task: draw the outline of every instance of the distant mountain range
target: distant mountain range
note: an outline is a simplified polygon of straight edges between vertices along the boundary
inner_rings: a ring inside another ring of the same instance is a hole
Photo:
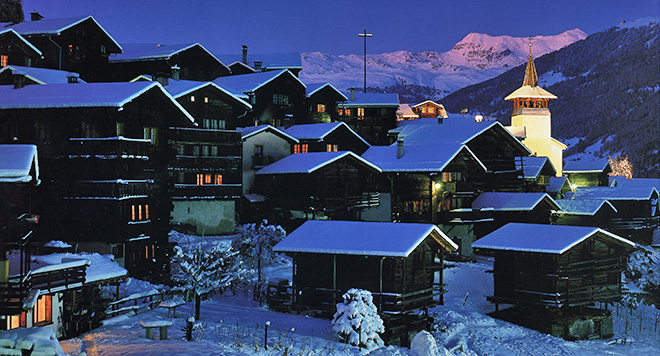
[[[490,36],[485,34],[471,33],[455,45],[453,49],[444,53],[430,52],[415,53],[406,51],[367,55],[367,84],[375,90],[381,91],[389,87],[407,87],[425,98],[439,99],[459,89],[494,77],[525,62],[529,53],[529,39],[507,36]],[[303,70],[299,75],[305,83],[329,82],[339,89],[344,90],[350,87],[363,87],[363,55],[336,55],[319,52],[302,53]],[[537,36],[532,38],[532,50],[535,57],[560,49],[587,36],[584,32],[577,28],[554,36]]]
[[[581,153],[604,158],[618,154],[629,155],[636,177],[660,177],[660,28],[658,18],[647,18],[619,25],[591,35],[564,48],[534,59],[541,86],[559,98],[550,102],[552,118],[552,136],[573,145],[564,153],[565,160],[578,159]],[[442,102],[449,112],[457,112],[466,108],[473,114],[477,113],[496,118],[506,124],[511,120],[512,104],[502,99],[522,85],[524,66],[520,66],[484,82],[469,86],[445,97]]]

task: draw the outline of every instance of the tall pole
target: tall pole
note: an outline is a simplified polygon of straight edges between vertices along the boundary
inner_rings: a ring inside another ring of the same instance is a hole
[[[367,42],[367,37],[371,37],[374,35],[367,33],[366,28],[364,28],[364,33],[361,33],[357,35],[360,37],[364,37],[364,92],[365,94],[367,90],[366,77],[366,62]]]

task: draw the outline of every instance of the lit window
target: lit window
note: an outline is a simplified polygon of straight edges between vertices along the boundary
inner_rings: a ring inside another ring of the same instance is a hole
[[[205,103],[208,103],[209,102],[209,98],[207,97],[205,97],[204,100]]]
[[[217,185],[221,185],[222,183],[222,175],[220,174],[216,174],[215,177],[214,184]]]
[[[8,316],[7,323],[7,330],[15,329],[21,327],[27,327],[26,322],[27,316],[27,312],[23,311],[20,315],[16,315]]]
[[[52,295],[41,295],[38,299],[34,308],[34,325],[37,326],[52,323]]]
[[[307,153],[308,151],[308,144],[295,144],[294,147],[294,154],[301,153]]]
[[[73,46],[74,45],[70,44],[68,46],[68,52],[70,56],[73,54]]]
[[[204,183],[204,175],[202,174],[197,174],[197,185],[203,185]]]
[[[317,112],[322,113],[326,112],[326,106],[323,104],[318,104],[317,107]]]
[[[337,152],[338,150],[338,145],[336,144],[327,144],[326,150],[328,151],[326,152]]]
[[[144,205],[145,215],[145,219],[149,219],[149,205],[147,204]]]
[[[4,67],[8,65],[8,55],[0,55],[0,67]]]
[[[135,204],[131,206],[131,220],[134,221],[141,221],[148,220],[149,218],[149,208],[148,204]]]
[[[365,108],[358,108],[357,111],[357,116],[363,118],[365,116],[364,109]]]
[[[211,184],[212,180],[212,175],[210,174],[205,174],[204,177],[204,184]]]
[[[301,148],[299,144],[294,144],[293,151],[294,154],[296,154],[300,153],[300,148]]]
[[[136,205],[132,205],[131,210],[131,220],[135,221],[136,219],[137,221],[137,216],[136,212],[137,208]]]
[[[155,258],[155,246],[153,243],[151,246],[152,258]]]
[[[145,258],[148,259],[149,259],[149,246],[145,246]]]
[[[302,144],[301,151],[301,153],[308,153],[308,144]]]
[[[143,220],[143,209],[142,205],[138,205],[138,218],[139,220]]]
[[[190,101],[193,102],[195,101],[195,96],[191,95],[190,97]]]

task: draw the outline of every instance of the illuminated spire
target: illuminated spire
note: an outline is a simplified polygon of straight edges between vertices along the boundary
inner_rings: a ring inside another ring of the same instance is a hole
[[[524,77],[523,86],[527,85],[534,87],[538,86],[538,78],[533,59],[532,54],[532,45],[531,41],[532,39],[530,36],[529,41],[530,53],[528,59]]]

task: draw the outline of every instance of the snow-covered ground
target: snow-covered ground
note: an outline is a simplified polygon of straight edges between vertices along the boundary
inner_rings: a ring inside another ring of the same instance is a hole
[[[270,311],[239,292],[238,296],[224,295],[202,302],[201,319],[194,335],[198,341],[189,342],[183,341],[185,320],[191,315],[192,302],[178,308],[176,318],[167,318],[167,309],[157,308],[137,315],[120,316],[106,321],[102,327],[73,339],[62,341],[63,349],[73,355],[83,352],[92,355],[280,355],[289,347],[288,355],[355,355],[367,352],[332,340],[332,326],[330,321],[297,315]],[[636,309],[616,308],[614,318],[615,336],[608,340],[590,340],[571,342],[490,317],[486,314],[495,309],[484,297],[492,294],[492,275],[485,272],[493,267],[489,260],[482,260],[478,263],[448,263],[444,273],[448,291],[445,297],[445,305],[435,307],[429,312],[437,319],[433,333],[439,347],[448,349],[453,355],[660,355],[660,312],[652,306],[639,305]],[[168,332],[168,340],[149,340],[145,338],[145,331],[140,325],[140,320],[174,320]],[[277,265],[269,268],[268,275],[272,277],[291,278],[291,266],[287,259],[281,259]],[[373,351],[372,355],[414,355],[408,348],[390,347]],[[268,333],[269,350],[263,349],[264,327],[267,320],[271,323]],[[205,241],[227,241],[227,237],[207,237]],[[141,284],[134,281],[132,289]],[[635,289],[631,283],[629,289]]]

